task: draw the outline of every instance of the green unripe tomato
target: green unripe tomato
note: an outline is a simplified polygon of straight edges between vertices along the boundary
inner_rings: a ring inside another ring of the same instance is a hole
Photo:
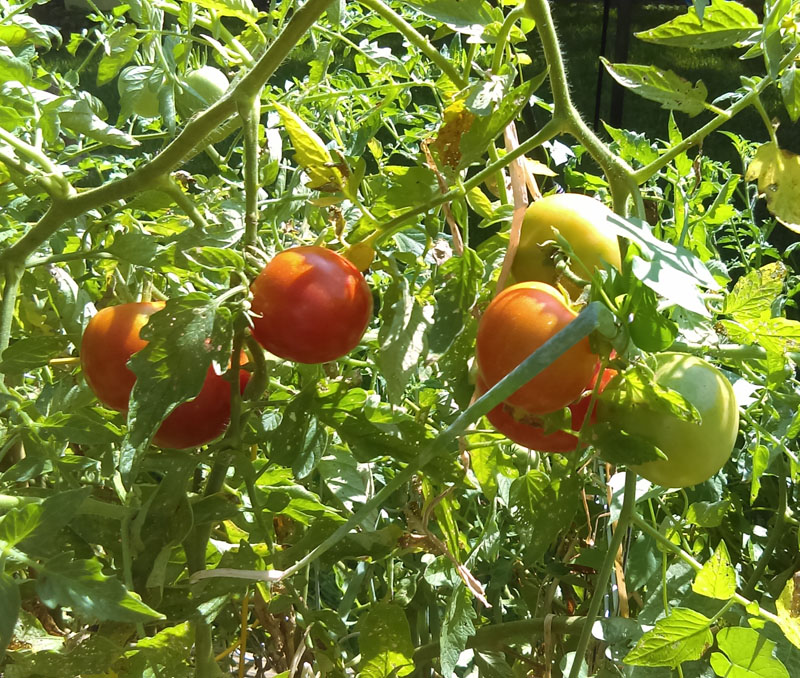
[[[691,403],[701,416],[701,423],[686,421],[671,413],[641,400],[641,395],[632,396],[624,389],[615,389],[613,381],[598,402],[597,416],[598,422],[606,422],[650,442],[664,452],[668,458],[631,466],[634,471],[653,483],[672,488],[686,487],[706,481],[721,469],[731,455],[738,434],[739,413],[732,386],[718,369],[701,358],[688,354],[665,352],[656,355],[655,383],[678,392]]]
[[[220,70],[212,66],[206,66],[187,72],[183,79],[183,91],[178,100],[181,111],[185,114],[191,115],[200,109],[205,108],[217,101],[227,91],[229,84],[227,76]]]

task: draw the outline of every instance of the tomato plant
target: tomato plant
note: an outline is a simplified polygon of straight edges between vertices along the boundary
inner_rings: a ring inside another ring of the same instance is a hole
[[[541,424],[541,418],[502,402],[487,414],[487,418],[495,429],[517,444],[539,452],[566,453],[575,451],[578,443],[578,437],[564,430],[547,433]],[[583,395],[575,402],[569,404],[570,416],[570,426],[573,431],[580,431],[585,423],[592,424],[596,419],[596,406],[588,413],[600,365],[585,390],[590,391]],[[601,378],[597,392],[601,393],[616,373],[614,370],[605,369]],[[481,395],[487,389],[480,376],[477,381],[478,391]]]
[[[89,321],[82,337],[80,356],[84,377],[97,398],[108,407],[124,412],[128,410],[129,398],[137,376],[126,366],[131,356],[146,346],[147,342],[140,337],[140,331],[151,315],[163,309],[164,303],[159,301],[122,304],[103,308]],[[231,387],[229,382],[209,367],[202,388],[195,398],[179,405],[163,420],[152,440],[158,446],[181,449],[203,445],[220,436],[224,431],[230,418]],[[243,391],[249,377],[246,371],[240,370],[240,390]]]
[[[522,282],[507,288],[493,299],[480,319],[476,341],[476,359],[479,371],[488,386],[493,386],[548,340],[575,319],[576,315],[560,292],[549,285],[538,282]],[[567,406],[578,398],[590,381],[598,363],[598,356],[592,352],[587,338],[572,347],[505,401],[510,405],[521,408],[531,414],[545,414]]]
[[[321,363],[335,360],[345,355],[358,345],[372,315],[372,295],[364,277],[351,262],[331,250],[316,246],[301,246],[282,251],[267,264],[252,284],[253,336],[269,351],[279,357],[301,363]]]
[[[520,235],[520,241],[512,266],[512,273],[515,281],[535,280],[553,285],[561,283],[574,299],[581,291],[577,285],[560,274],[555,256],[557,252],[555,230],[568,241],[575,256],[567,259],[570,268],[579,278],[588,279],[596,268],[601,268],[607,264],[620,269],[620,251],[616,235],[606,223],[606,217],[612,213],[601,201],[584,195],[571,193],[550,194],[535,201],[527,208]]]
[[[687,487],[707,480],[721,469],[731,454],[738,434],[739,412],[732,386],[725,376],[715,367],[701,358],[687,354],[667,352],[654,355],[654,382],[662,387],[676,391],[696,409],[701,419],[700,423],[686,420],[667,410],[664,405],[647,401],[640,390],[615,389],[613,382],[598,404],[598,420],[619,428],[626,432],[640,437],[659,448],[668,458],[631,466],[635,471],[652,482],[667,487]]]

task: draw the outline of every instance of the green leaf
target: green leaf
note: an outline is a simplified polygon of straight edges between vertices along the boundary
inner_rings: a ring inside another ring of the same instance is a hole
[[[732,316],[736,322],[744,323],[772,318],[772,308],[776,298],[783,293],[787,272],[786,266],[781,262],[775,262],[753,270],[740,278],[725,299],[722,312]]]
[[[101,58],[97,68],[97,85],[101,86],[113,80],[119,72],[133,57],[140,42],[136,37],[137,27],[133,24],[126,24],[113,32],[107,39],[107,46]]]
[[[627,664],[645,666],[665,666],[676,669],[683,662],[699,659],[713,643],[713,636],[710,630],[710,620],[703,615],[690,609],[677,607],[667,617],[657,621],[654,628],[644,634],[623,661]]]
[[[18,618],[21,605],[21,601],[18,584],[10,575],[0,572],[0,660],[4,655],[6,650],[14,634],[14,629]]]
[[[27,14],[19,14],[15,15],[12,13],[4,18],[4,23],[0,27],[0,42],[12,48],[20,48],[27,44],[48,49],[52,48],[52,39],[60,42],[61,36],[57,29],[51,26],[44,26]]]
[[[407,618],[402,608],[395,604],[386,602],[374,604],[359,624],[361,630],[359,645],[362,659],[360,677],[365,678],[387,678],[395,676],[404,676],[410,674],[414,668],[413,656],[414,648]]]
[[[757,15],[752,10],[733,0],[711,4],[703,13],[703,17],[699,17],[694,7],[690,7],[687,12],[653,29],[635,33],[636,37],[644,41],[668,46],[701,49],[714,49],[732,46],[744,40],[761,28]]]
[[[101,563],[94,559],[75,559],[73,553],[63,553],[49,560],[41,567],[36,583],[36,590],[42,601],[47,606],[53,608],[60,606],[71,607],[77,614],[93,620],[135,623],[150,621],[163,618],[161,614],[153,610],[131,594],[118,580],[103,574]]]
[[[673,343],[678,333],[678,327],[672,320],[658,310],[656,294],[648,287],[638,286],[632,292],[632,300],[633,316],[628,325],[632,340],[640,349],[650,352],[657,352],[665,350]]]
[[[20,545],[21,550],[29,554],[48,556],[54,553],[54,537],[67,525],[72,521],[91,493],[91,487],[60,491],[46,498],[40,505],[42,512],[37,529],[28,535]]]
[[[427,334],[431,352],[435,354],[442,354],[446,352],[469,321],[471,309],[477,300],[482,278],[483,266],[475,251],[466,247],[462,255],[452,257],[439,266],[438,275],[443,282],[438,288],[435,294],[436,308],[433,314],[433,322]]]
[[[670,70],[663,70],[653,66],[626,64],[612,64],[601,56],[601,60],[609,73],[618,83],[644,98],[660,103],[662,108],[684,112],[693,117],[704,110],[707,94],[706,86],[700,81],[693,85]]]
[[[132,392],[128,417],[129,429],[121,463],[123,476],[130,474],[137,459],[162,421],[178,405],[195,396],[200,392],[210,366],[213,362],[220,373],[226,368],[231,354],[230,312],[202,293],[192,293],[186,296],[169,299],[164,309],[152,315],[139,335],[148,342],[144,348],[133,355],[128,365],[138,377]]]
[[[703,262],[686,248],[678,247],[660,240],[653,235],[652,230],[648,223],[633,217],[626,219],[609,212],[607,216],[607,225],[614,229],[618,235],[630,240],[638,246],[642,256],[633,256],[633,274],[658,294],[670,302],[706,317],[711,317],[700,292],[699,286],[714,290],[719,289],[719,285]]]
[[[794,64],[791,64],[784,72],[780,80],[780,86],[782,98],[787,112],[793,123],[796,123],[800,117],[800,72]]]
[[[68,99],[60,102],[57,106],[48,109],[57,112],[62,126],[74,132],[104,143],[121,148],[133,148],[140,145],[139,141],[127,133],[108,124],[99,118],[92,109],[87,101],[81,100]]]
[[[405,278],[398,276],[384,294],[380,315],[381,322],[378,337],[380,349],[377,360],[381,373],[385,377],[387,391],[391,402],[399,403],[410,380],[417,371],[427,352],[427,341],[426,334],[433,319],[433,306],[422,302],[413,295]]]
[[[111,443],[117,442],[121,439],[121,435],[109,421],[89,411],[72,413],[62,412],[56,412],[37,423],[37,432],[44,438],[52,437],[60,441],[83,445]]]
[[[789,678],[789,672],[780,660],[772,656],[776,644],[751,628],[739,627],[728,627],[720,630],[716,637],[719,648],[724,655],[717,651],[711,654],[710,663],[717,675],[727,678]]]
[[[709,502],[701,501],[695,502],[690,505],[686,515],[686,520],[695,525],[702,527],[719,527],[731,506],[731,501],[727,499],[715,502]]]
[[[24,539],[34,531],[40,524],[44,510],[40,504],[31,503],[18,508],[10,509],[0,520],[0,540],[4,545],[5,548],[13,547]]]
[[[452,676],[460,654],[466,648],[468,639],[474,635],[475,631],[474,622],[477,618],[477,614],[473,606],[473,600],[468,590],[463,584],[459,584],[453,590],[448,601],[447,606],[440,633],[440,673],[444,676]]]
[[[166,628],[151,637],[143,638],[138,641],[134,651],[145,656],[150,667],[160,667],[171,677],[188,664],[194,640],[193,627],[187,622]]]
[[[471,36],[477,41],[482,41],[484,27],[492,22],[493,18],[488,5],[484,0],[411,0],[407,3],[434,20],[444,24],[454,31]]]
[[[693,582],[692,589],[696,593],[720,600],[728,600],[735,594],[737,583],[736,573],[731,564],[725,541],[721,540],[710,559],[705,563]]]
[[[143,267],[151,267],[158,250],[158,244],[153,236],[143,233],[130,232],[114,234],[114,240],[106,250],[116,258]]]
[[[667,458],[660,449],[651,442],[639,436],[620,429],[617,425],[604,422],[598,422],[592,426],[592,443],[601,458],[612,464],[630,466]]]
[[[33,76],[33,72],[29,63],[17,57],[9,47],[2,45],[0,48],[0,81],[15,81],[19,82],[23,85],[28,86],[32,84]]]
[[[49,336],[41,335],[36,335],[20,339],[11,344],[2,354],[2,359],[0,363],[0,372],[8,374],[19,374],[46,365],[52,359],[64,353],[69,345],[69,338],[62,335]]]
[[[563,530],[568,529],[580,504],[576,500],[580,493],[580,481],[576,474],[565,473],[564,478],[557,475],[550,476],[538,470],[532,470],[514,480],[511,486],[509,503],[512,507],[517,530],[525,543],[525,557],[527,562],[537,562]],[[541,510],[546,506],[547,511]]]

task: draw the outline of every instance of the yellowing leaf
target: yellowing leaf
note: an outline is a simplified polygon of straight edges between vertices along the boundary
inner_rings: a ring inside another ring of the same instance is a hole
[[[749,182],[757,179],[759,192],[765,196],[768,209],[776,218],[781,223],[791,230],[800,233],[800,202],[797,197],[800,193],[800,156],[780,148],[775,144],[770,142],[760,146],[754,158],[747,169],[746,178]]]
[[[777,615],[779,619],[779,624],[786,638],[795,646],[800,648],[800,577],[796,574],[794,577],[789,579],[776,603]]]
[[[288,108],[276,102],[273,104],[279,113],[284,127],[290,138],[295,150],[295,160],[306,172],[310,179],[308,186],[313,189],[328,191],[337,191],[342,189],[342,174],[334,165],[332,157],[323,141],[300,117]]]
[[[694,592],[716,599],[726,600],[732,597],[736,591],[736,573],[731,564],[725,541],[721,541],[711,558],[704,565],[696,577],[692,587]]]
[[[528,170],[533,174],[553,177],[557,175],[554,171],[539,161],[528,158],[525,158]]]

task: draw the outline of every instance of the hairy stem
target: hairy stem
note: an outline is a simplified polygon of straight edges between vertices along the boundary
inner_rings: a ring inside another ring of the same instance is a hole
[[[380,0],[359,0],[363,6],[377,13],[390,23],[442,71],[457,87],[463,88],[469,84],[458,72],[446,57],[439,51],[421,34],[401,16]]]

